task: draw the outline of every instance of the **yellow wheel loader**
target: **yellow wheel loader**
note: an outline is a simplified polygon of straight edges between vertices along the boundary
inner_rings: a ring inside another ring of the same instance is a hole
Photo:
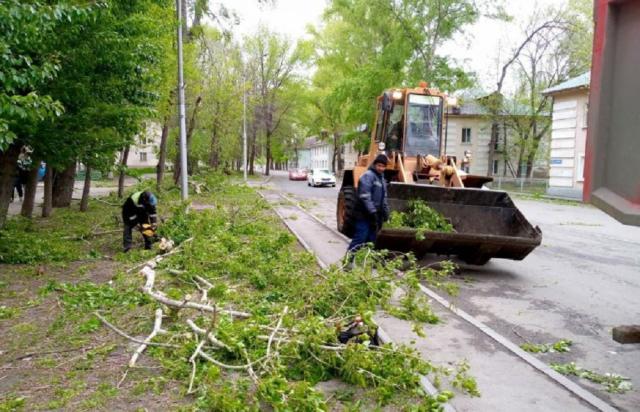
[[[375,248],[406,252],[413,251],[419,258],[426,253],[457,256],[467,263],[480,265],[492,258],[523,259],[541,243],[542,234],[538,227],[533,227],[516,207],[506,192],[487,189],[484,184],[492,181],[491,177],[468,174],[459,169],[456,156],[447,156],[442,150],[443,113],[448,100],[446,95],[422,82],[419,87],[386,90],[377,100],[377,113],[368,153],[359,157],[356,166],[350,170],[345,170],[337,204],[337,225],[339,231],[349,237],[354,235],[354,210],[357,200],[357,187],[359,179],[379,153],[387,154],[389,161],[384,174],[388,185],[388,200],[391,211],[406,212],[410,200],[422,200],[449,220],[456,231],[449,233],[431,231],[417,237],[415,229],[383,228],[378,232]]]

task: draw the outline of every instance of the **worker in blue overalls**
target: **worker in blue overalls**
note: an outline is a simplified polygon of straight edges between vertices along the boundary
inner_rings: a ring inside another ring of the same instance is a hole
[[[387,202],[387,189],[384,174],[388,161],[386,155],[381,154],[376,157],[374,161],[367,171],[361,176],[358,182],[357,195],[357,201],[355,209],[355,233],[348,248],[348,252],[354,252],[364,244],[371,242],[375,242],[377,232],[382,226],[383,222],[387,221],[389,217],[389,208]]]

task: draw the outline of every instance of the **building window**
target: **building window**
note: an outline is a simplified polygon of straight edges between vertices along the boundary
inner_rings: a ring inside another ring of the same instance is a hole
[[[145,152],[141,152],[139,153],[140,161],[142,162],[146,162],[147,160],[147,153]]]
[[[576,174],[576,181],[579,182],[583,182],[584,180],[584,167],[585,155],[583,154],[578,155],[578,160]]]
[[[462,128],[462,143],[471,143],[471,128]]]
[[[493,160],[492,174],[493,173],[495,175],[499,173],[499,160]]]

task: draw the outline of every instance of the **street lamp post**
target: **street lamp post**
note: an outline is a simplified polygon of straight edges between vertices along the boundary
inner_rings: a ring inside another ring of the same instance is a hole
[[[182,22],[183,18],[182,13],[181,0],[176,0],[178,22],[177,35],[178,39],[177,43],[178,55],[178,77],[179,111],[180,143],[180,164],[181,186],[181,198],[183,202],[188,199],[187,165],[186,125],[185,102],[183,67],[183,43]]]

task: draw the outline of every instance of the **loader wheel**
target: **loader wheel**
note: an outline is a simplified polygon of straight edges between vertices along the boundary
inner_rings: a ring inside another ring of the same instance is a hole
[[[337,226],[339,231],[347,237],[352,238],[355,232],[355,217],[354,217],[357,198],[356,197],[356,189],[352,186],[346,186],[341,188],[338,198],[337,209]]]
[[[482,255],[462,255],[464,256],[460,256],[460,257],[465,263],[473,265],[483,265],[487,263],[491,258],[490,256]]]

